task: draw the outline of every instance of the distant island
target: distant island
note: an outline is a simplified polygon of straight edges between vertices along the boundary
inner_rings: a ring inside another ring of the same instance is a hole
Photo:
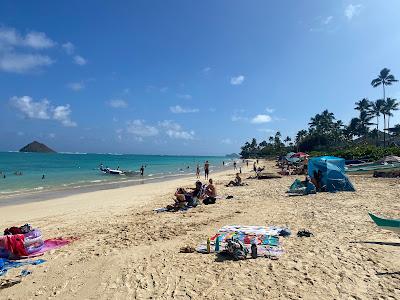
[[[240,158],[240,155],[239,155],[235,153],[233,153],[225,155],[225,157],[230,158]]]
[[[53,150],[47,146],[43,144],[36,141],[32,141],[34,142],[30,143],[19,150],[19,152],[28,152],[45,153],[55,153],[57,152]]]

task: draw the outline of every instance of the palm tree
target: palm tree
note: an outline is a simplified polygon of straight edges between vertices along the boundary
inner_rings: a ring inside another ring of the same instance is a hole
[[[355,103],[356,105],[355,110],[364,111],[369,111],[372,105],[371,103],[367,98],[363,98],[363,99]]]
[[[269,137],[269,141],[272,145],[273,140],[274,142],[274,137],[272,136]]]
[[[376,116],[377,120],[376,127],[377,125],[376,131],[377,137],[377,143],[378,145],[379,131],[379,118],[381,113],[382,113],[385,102],[383,99],[379,99],[372,103],[371,111],[372,115]]]
[[[383,101],[386,101],[385,90],[385,86],[388,86],[393,84],[393,83],[399,81],[395,79],[394,75],[390,74],[390,70],[386,68],[385,68],[380,71],[380,73],[377,78],[373,79],[371,83],[372,86],[375,87],[382,85],[383,91]],[[384,116],[384,147],[386,143],[386,141],[385,122],[386,117],[386,113],[384,113],[384,108],[382,112]]]
[[[371,83],[371,84],[374,88],[380,86],[378,85],[382,85],[383,89],[383,100],[385,100],[385,86],[393,85],[391,84],[393,83],[399,81],[395,79],[394,75],[390,74],[390,70],[386,68],[385,68],[381,70],[380,73],[377,78],[373,79]]]
[[[388,117],[387,125],[387,129],[391,128],[390,127],[390,117],[393,116],[392,110],[393,111],[399,110],[399,104],[396,99],[388,97],[385,102],[385,107],[384,105],[385,112]]]
[[[291,141],[291,139],[288,135],[284,140],[285,143],[287,143]]]
[[[301,130],[296,134],[295,141],[295,142],[297,146],[297,152],[299,149],[299,145],[302,141],[307,135],[307,131],[305,130]]]

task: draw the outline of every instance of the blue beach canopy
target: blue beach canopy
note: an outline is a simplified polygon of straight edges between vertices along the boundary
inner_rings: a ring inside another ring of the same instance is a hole
[[[345,174],[345,161],[344,159],[331,156],[322,156],[309,159],[308,164],[308,175],[313,177],[314,172],[318,172],[320,170],[322,173],[322,185],[326,187],[327,191],[331,192],[342,191],[355,191],[354,187],[347,176]]]

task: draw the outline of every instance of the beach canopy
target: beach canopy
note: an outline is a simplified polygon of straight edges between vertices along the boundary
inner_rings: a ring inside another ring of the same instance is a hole
[[[293,158],[301,158],[309,156],[309,155],[303,152],[297,152],[299,153],[295,153],[290,157]]]
[[[342,191],[355,191],[354,187],[347,176],[345,174],[345,161],[344,159],[331,156],[324,156],[320,157],[316,157],[309,159],[308,164],[308,175],[314,178],[314,172],[321,171],[322,175],[321,182],[322,186],[326,186],[327,191],[331,192]]]

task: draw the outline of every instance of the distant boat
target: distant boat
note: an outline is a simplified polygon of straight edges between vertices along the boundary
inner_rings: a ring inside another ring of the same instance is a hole
[[[124,173],[123,171],[118,169],[104,168],[101,166],[100,167],[100,171],[106,174],[115,175],[123,175]]]
[[[376,224],[376,225],[382,229],[389,230],[394,232],[398,234],[400,234],[400,219],[386,219],[378,217],[371,213],[368,213],[369,215]]]

